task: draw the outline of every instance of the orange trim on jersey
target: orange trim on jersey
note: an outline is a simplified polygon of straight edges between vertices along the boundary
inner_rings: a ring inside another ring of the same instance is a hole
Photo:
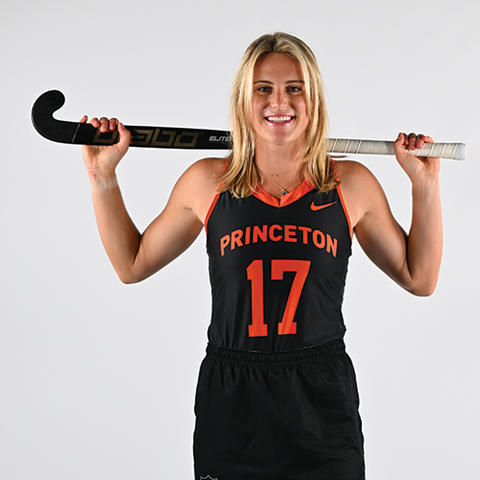
[[[220,192],[216,194],[212,201],[206,216],[205,219],[204,223],[205,233],[207,233],[207,224],[210,216],[217,202],[220,195]]]
[[[282,207],[294,202],[301,197],[314,188],[305,178],[304,181],[296,188],[290,192],[282,196],[280,199],[272,195],[267,192],[258,184],[256,191],[252,194],[263,202],[275,207]]]
[[[210,216],[217,202],[220,195],[220,191],[214,197],[211,203],[205,218],[204,223],[205,233],[207,233],[207,224]],[[224,163],[225,168],[223,172],[224,174],[228,167],[228,158],[227,158]],[[221,182],[217,188],[218,191],[222,188],[224,182]]]
[[[352,232],[350,217],[347,210],[343,197],[342,191],[340,185],[337,185],[336,188],[347,220],[350,238],[353,243],[353,230]],[[339,181],[339,179],[337,175],[335,163],[333,159],[329,156],[331,164],[333,169],[334,175],[336,180]]]
[[[229,163],[229,159],[228,156],[225,160],[224,165],[224,172],[222,173],[225,173],[228,167]]]

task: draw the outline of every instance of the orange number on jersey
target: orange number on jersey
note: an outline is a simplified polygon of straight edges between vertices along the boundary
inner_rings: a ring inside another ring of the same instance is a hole
[[[306,260],[284,259],[273,259],[271,265],[271,280],[282,280],[284,271],[296,272],[281,322],[278,326],[278,335],[292,334],[296,334],[296,322],[293,321],[301,293],[310,268],[311,261]],[[258,259],[253,261],[247,268],[247,278],[252,281],[251,286],[251,294],[252,302],[251,306],[252,316],[252,324],[249,325],[249,337],[262,336],[267,336],[268,332],[268,325],[264,323],[263,282],[263,260]]]
[[[247,276],[248,280],[251,280],[251,297],[252,301],[251,305],[252,317],[252,324],[248,325],[249,337],[267,336],[268,332],[268,326],[264,322],[263,290],[263,260],[256,259],[247,268]]]

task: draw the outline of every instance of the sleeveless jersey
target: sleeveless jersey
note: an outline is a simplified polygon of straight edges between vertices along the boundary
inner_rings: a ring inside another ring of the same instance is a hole
[[[211,319],[207,334],[209,343],[217,346],[247,351],[291,351],[343,338],[346,330],[341,309],[352,241],[350,221],[343,199],[340,184],[328,192],[320,192],[305,179],[297,188],[278,199],[258,186],[253,194],[245,198],[235,198],[230,191],[217,193],[212,201],[205,220],[206,242],[212,298]]]

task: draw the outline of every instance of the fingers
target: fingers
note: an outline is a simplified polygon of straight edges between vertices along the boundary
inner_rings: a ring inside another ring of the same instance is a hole
[[[120,148],[125,150],[126,151],[129,147],[131,140],[131,132],[122,124],[124,123],[119,122],[119,129],[120,137],[119,144]]]
[[[108,127],[110,131],[114,130],[118,127],[118,123],[119,123],[117,118],[111,118],[108,122],[108,118],[107,121],[108,123]]]
[[[434,143],[434,140],[429,136],[422,134],[418,135],[412,132],[407,136],[404,132],[400,132],[397,138],[397,141],[400,141],[401,145],[404,145],[407,150],[410,149],[414,150],[416,149],[420,149],[424,147],[425,143]]]
[[[99,120],[97,117],[93,117],[89,122],[96,128],[100,128],[101,132],[113,131],[113,130],[117,129],[119,122],[117,118],[113,117],[109,120],[109,119],[105,117],[101,117]],[[85,123],[89,118],[85,115],[81,118],[80,123]]]

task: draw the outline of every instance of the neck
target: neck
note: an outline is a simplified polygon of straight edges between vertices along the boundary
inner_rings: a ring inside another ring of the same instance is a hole
[[[274,173],[279,175],[279,177],[292,177],[295,173],[299,171],[303,161],[303,153],[304,143],[289,144],[278,145],[262,141],[262,139],[257,139],[255,146],[255,161],[260,170],[269,174]]]

